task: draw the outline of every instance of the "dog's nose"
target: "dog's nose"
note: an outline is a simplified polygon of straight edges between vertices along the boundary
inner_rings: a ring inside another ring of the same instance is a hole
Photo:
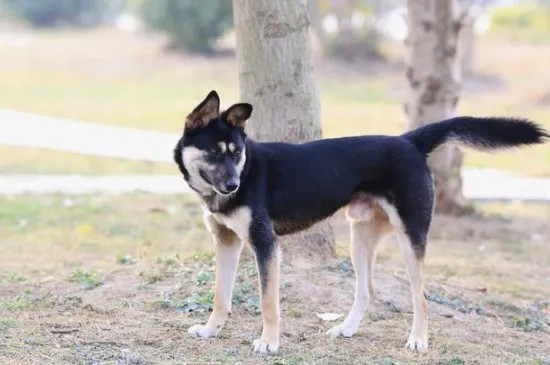
[[[239,186],[240,185],[236,182],[229,182],[225,184],[225,185],[227,192],[233,192],[237,190]]]

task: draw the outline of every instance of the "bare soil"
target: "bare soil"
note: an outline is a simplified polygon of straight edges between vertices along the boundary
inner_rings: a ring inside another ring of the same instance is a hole
[[[233,313],[217,339],[201,340],[186,334],[187,327],[207,320],[213,280],[213,256],[207,253],[185,258],[167,255],[134,263],[119,264],[105,271],[102,277],[103,283],[91,289],[66,280],[67,269],[57,269],[36,279],[21,281],[6,273],[0,293],[0,364],[11,364],[547,364],[550,360],[550,289],[548,285],[550,253],[547,243],[550,238],[550,228],[546,220],[489,217],[437,218],[433,227],[426,265],[430,320],[429,330],[430,350],[424,354],[412,353],[404,348],[412,318],[407,278],[397,247],[391,240],[382,246],[375,272],[376,295],[357,334],[351,339],[330,339],[324,334],[335,322],[322,322],[315,313],[332,312],[346,314],[353,300],[354,276],[345,248],[347,232],[340,213],[333,219],[339,242],[340,257],[325,265],[314,265],[288,256],[284,258],[281,287],[282,323],[281,347],[276,355],[252,354],[251,343],[261,332],[255,265],[249,252],[243,256],[235,289]],[[110,253],[105,253],[105,261],[113,260]],[[79,248],[73,254],[80,255],[86,248]]]

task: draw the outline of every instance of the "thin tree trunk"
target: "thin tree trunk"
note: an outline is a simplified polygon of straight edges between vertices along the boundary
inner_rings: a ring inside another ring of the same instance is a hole
[[[301,142],[321,138],[320,108],[317,90],[313,77],[313,65],[309,31],[308,7],[307,0],[233,0],[234,18],[235,22],[240,91],[242,100],[253,104],[254,111],[247,125],[248,135],[260,141],[272,141]],[[333,232],[329,222],[325,221],[307,230],[282,240],[292,250],[303,250],[304,254],[313,259],[326,259],[335,255]],[[287,244],[293,241],[293,247]]]
[[[325,33],[322,22],[322,17],[319,11],[318,6],[317,0],[308,0],[308,10],[310,22],[310,27],[311,29],[310,34],[312,38],[312,46],[314,57],[314,61],[315,65],[320,64],[324,61],[325,48],[326,40]]]
[[[460,64],[457,49],[460,28],[458,0],[407,0],[409,33],[407,41],[406,76],[408,81],[409,93],[405,108],[409,129],[453,117],[455,113],[460,91]],[[436,201],[436,211],[445,214],[461,214],[467,211],[467,202],[462,191],[461,171],[463,155],[459,148],[451,144],[446,144],[432,153],[428,160],[434,174]]]
[[[465,22],[463,28],[460,33],[460,52],[462,72],[465,73],[469,73],[473,72],[474,57],[475,55],[475,34],[474,29],[475,19],[469,17]]]

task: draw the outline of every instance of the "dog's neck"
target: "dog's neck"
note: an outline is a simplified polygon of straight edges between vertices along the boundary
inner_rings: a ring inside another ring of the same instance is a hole
[[[204,208],[213,213],[222,212],[224,211],[226,207],[231,201],[235,196],[236,194],[225,195],[221,195],[215,192],[210,193],[212,194],[207,195],[199,194],[199,197]]]

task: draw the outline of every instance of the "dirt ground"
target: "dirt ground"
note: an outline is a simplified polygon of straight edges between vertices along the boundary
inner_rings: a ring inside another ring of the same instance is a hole
[[[176,197],[136,194],[108,198],[26,197],[2,199],[0,206],[0,255],[2,259],[0,293],[0,364],[385,364],[550,364],[550,258],[548,212],[529,218],[489,215],[452,220],[438,217],[433,226],[426,263],[430,351],[425,354],[415,354],[404,348],[412,320],[412,310],[406,273],[397,246],[391,239],[381,247],[375,273],[376,295],[357,334],[350,339],[329,339],[324,332],[337,322],[324,322],[315,314],[330,312],[345,315],[353,300],[354,277],[346,247],[348,234],[340,215],[335,217],[339,257],[326,265],[316,266],[285,255],[281,283],[282,333],[280,351],[274,355],[252,354],[251,343],[261,332],[255,264],[249,251],[242,258],[233,300],[235,310],[216,339],[200,340],[187,334],[187,327],[207,320],[212,300],[213,256],[195,202]],[[193,255],[188,251],[176,253],[179,245],[193,248]]]

